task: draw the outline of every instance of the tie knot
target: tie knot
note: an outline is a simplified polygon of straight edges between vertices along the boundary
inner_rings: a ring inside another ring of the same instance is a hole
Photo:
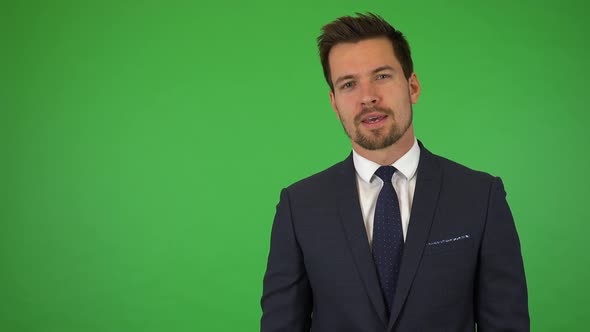
[[[381,166],[375,171],[375,175],[377,175],[382,180],[386,183],[391,183],[391,180],[393,176],[396,171],[396,168],[392,166]]]

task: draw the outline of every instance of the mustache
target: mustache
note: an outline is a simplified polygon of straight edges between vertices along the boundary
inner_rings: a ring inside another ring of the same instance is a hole
[[[362,109],[360,113],[355,116],[354,120],[356,124],[359,124],[362,120],[362,118],[371,113],[375,112],[382,113],[389,116],[393,117],[393,111],[389,108],[379,107],[376,106],[372,107],[367,107]]]

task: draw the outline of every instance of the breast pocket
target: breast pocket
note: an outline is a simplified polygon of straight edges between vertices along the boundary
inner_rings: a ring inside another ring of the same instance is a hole
[[[441,254],[461,250],[467,251],[473,248],[474,242],[471,236],[467,235],[463,235],[458,237],[448,239],[431,241],[426,244],[424,251],[424,256]]]

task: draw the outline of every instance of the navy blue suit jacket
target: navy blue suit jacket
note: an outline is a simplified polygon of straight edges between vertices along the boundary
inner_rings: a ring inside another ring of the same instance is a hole
[[[420,144],[421,150],[415,191],[396,294],[390,313],[386,311],[361,212],[352,156],[322,172],[295,183],[282,191],[272,229],[269,258],[263,284],[261,332],[293,331],[333,332],[418,331],[474,331],[477,323],[477,331],[530,331],[526,283],[519,241],[501,179],[481,172],[474,171],[431,153]]]

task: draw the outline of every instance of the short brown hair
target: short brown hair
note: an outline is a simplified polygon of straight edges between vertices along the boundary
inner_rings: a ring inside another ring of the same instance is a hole
[[[413,62],[411,57],[410,46],[402,33],[393,27],[381,17],[375,14],[371,13],[364,14],[356,13],[357,17],[347,16],[341,17],[322,27],[322,33],[317,39],[320,57],[325,78],[332,91],[335,91],[331,80],[329,60],[328,59],[329,53],[333,46],[340,43],[355,43],[367,39],[379,37],[386,37],[391,41],[396,58],[400,63],[407,80],[413,72]]]

